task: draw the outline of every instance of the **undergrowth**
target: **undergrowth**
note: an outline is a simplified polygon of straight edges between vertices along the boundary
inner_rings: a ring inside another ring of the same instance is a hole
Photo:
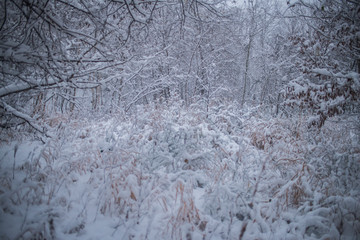
[[[2,142],[1,147],[0,183],[1,239],[96,239],[105,236],[110,239],[355,239],[360,238],[360,197],[359,180],[360,174],[359,119],[355,116],[342,117],[338,116],[327,120],[321,129],[309,129],[306,116],[294,118],[259,117],[258,110],[244,113],[225,106],[213,106],[205,113],[200,106],[181,107],[175,103],[160,105],[138,106],[134,116],[116,115],[96,119],[76,118],[71,119],[64,115],[55,116],[46,120],[54,136],[45,143],[23,137]]]

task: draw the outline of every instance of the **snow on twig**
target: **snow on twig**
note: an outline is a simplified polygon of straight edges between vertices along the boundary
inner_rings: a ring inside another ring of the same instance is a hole
[[[17,110],[4,102],[2,102],[3,107],[7,110],[6,111],[14,115],[15,116],[24,120],[33,128],[37,131],[43,134],[47,137],[53,137],[52,134],[48,133],[48,131],[46,127],[43,127],[37,124],[35,119],[32,118],[28,115]]]

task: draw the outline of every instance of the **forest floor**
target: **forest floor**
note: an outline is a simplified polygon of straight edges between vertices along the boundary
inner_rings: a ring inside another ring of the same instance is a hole
[[[308,128],[307,118],[302,115],[290,118],[270,116],[255,108],[246,112],[237,112],[230,107],[215,107],[204,113],[195,106],[190,108],[155,106],[139,107],[133,117],[117,114],[90,119],[78,116],[57,115],[44,120],[51,128],[51,133],[54,137],[43,142],[33,134],[2,130],[0,137],[0,239],[193,239],[360,239],[360,126],[359,116],[345,116],[329,118],[321,129]]]

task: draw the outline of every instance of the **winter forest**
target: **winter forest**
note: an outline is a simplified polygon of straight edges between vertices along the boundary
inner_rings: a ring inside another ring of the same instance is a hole
[[[93,239],[156,240],[160,239],[183,240],[279,240],[317,239],[330,240],[360,240],[360,2],[356,0],[62,0],[1,0],[0,5],[0,239]]]

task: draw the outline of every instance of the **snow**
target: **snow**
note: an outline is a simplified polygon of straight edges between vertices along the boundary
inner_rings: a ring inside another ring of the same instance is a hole
[[[60,82],[53,80],[48,80],[48,82],[43,84],[31,84],[28,82],[14,83],[0,88],[0,97],[2,97],[19,92],[34,88],[42,86],[51,86],[61,82],[59,81]]]
[[[131,118],[126,119],[121,117],[94,119],[73,119],[57,130],[51,129],[51,134],[58,136],[50,139],[45,143],[32,140],[14,140],[0,145],[0,204],[1,208],[0,239],[29,239],[35,237],[53,239],[238,239],[244,222],[246,226],[243,239],[359,239],[359,206],[360,189],[358,184],[351,184],[359,181],[358,146],[357,129],[347,127],[350,119],[327,121],[322,130],[316,134],[308,130],[306,124],[295,124],[295,120],[283,119],[263,119],[245,114],[241,117],[242,127],[238,128],[236,113],[225,110],[212,114],[212,119],[201,117],[201,112],[173,111],[165,108],[158,111],[149,107],[140,112],[135,126]],[[257,145],[260,140],[264,146]]]
[[[353,72],[349,72],[345,74],[339,72],[337,73],[333,73],[327,69],[323,68],[315,68],[311,70],[313,71],[311,72],[318,74],[326,76],[340,78],[348,79],[353,79],[356,87],[359,87],[359,73]]]

